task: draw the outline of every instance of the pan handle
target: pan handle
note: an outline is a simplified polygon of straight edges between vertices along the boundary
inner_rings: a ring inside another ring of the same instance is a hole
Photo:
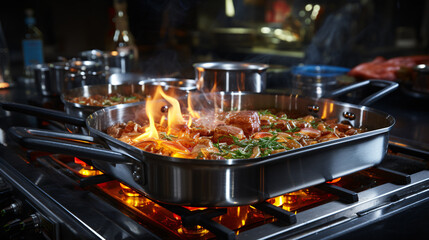
[[[48,109],[29,105],[11,102],[6,102],[2,101],[0,104],[3,109],[8,111],[12,111],[22,113],[41,118],[70,124],[82,127],[86,127],[85,119],[80,118],[68,115],[65,112]]]
[[[94,143],[94,139],[90,136],[60,132],[49,131],[37,129],[32,129],[21,127],[11,127],[9,130],[9,134],[14,141],[26,148],[33,149],[56,153],[71,155],[82,158],[94,159],[116,164],[132,164],[132,160],[128,157],[118,152],[113,151],[100,147],[100,145]]]
[[[364,81],[360,82],[329,92],[328,94],[323,97],[327,98],[331,98],[339,96],[358,89],[362,88],[366,86],[370,86],[383,87],[381,90],[367,97],[360,102],[359,105],[364,105],[366,106],[372,104],[386,95],[392,92],[398,88],[399,84],[395,82],[391,81],[374,79]]]

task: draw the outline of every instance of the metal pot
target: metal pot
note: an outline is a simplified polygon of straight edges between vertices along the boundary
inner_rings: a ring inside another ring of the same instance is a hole
[[[227,92],[238,91],[242,91],[258,93],[263,92],[266,88],[267,83],[266,71],[269,66],[265,64],[248,63],[238,62],[206,62],[202,63],[197,63],[193,65],[195,69],[195,74],[197,82],[197,89],[204,92],[221,91]]]
[[[337,88],[338,84],[339,77],[348,73],[351,69],[340,67],[335,66],[317,65],[303,65],[301,66],[297,66],[292,68],[292,88],[293,94],[295,94],[318,98],[323,97],[327,93]]]
[[[424,64],[420,64],[415,67],[414,68],[414,74],[412,78],[412,84],[411,89],[414,91],[424,94],[429,95],[429,65]]]
[[[171,78],[152,78],[150,79],[141,81],[139,84],[143,84],[147,83],[144,81],[150,81],[150,84],[154,85],[158,85],[170,88],[174,88],[185,91],[192,91],[197,90],[197,84],[196,80],[192,79]]]
[[[141,82],[144,83],[151,80],[145,75],[136,73],[113,73],[108,76],[108,83],[112,85],[132,84],[137,84]]]
[[[404,68],[397,72],[397,76],[401,85],[401,90],[408,95],[415,98],[427,100],[429,99],[429,64],[419,64],[412,68]]]
[[[42,91],[43,95],[55,96],[59,96],[66,90],[85,85],[94,84],[99,84],[106,83],[106,78],[101,70],[101,66],[99,63],[92,61],[84,61],[73,60],[65,62],[59,62],[49,63],[48,65],[50,72],[49,80],[50,78],[50,86],[49,91]],[[39,69],[35,68],[35,74],[38,74]],[[41,85],[40,88],[44,88]]]
[[[39,94],[43,96],[53,96],[58,95],[57,84],[57,82],[51,77],[49,65],[45,64],[38,64],[33,67],[35,82],[36,88]]]

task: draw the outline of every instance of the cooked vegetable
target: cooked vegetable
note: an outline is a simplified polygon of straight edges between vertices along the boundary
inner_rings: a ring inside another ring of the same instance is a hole
[[[102,95],[98,94],[88,97],[78,97],[68,100],[73,103],[77,103],[82,105],[95,106],[104,107],[116,105],[120,104],[137,102],[145,100],[144,96],[135,93],[131,95],[125,96],[121,94],[117,93],[113,93],[106,95]]]

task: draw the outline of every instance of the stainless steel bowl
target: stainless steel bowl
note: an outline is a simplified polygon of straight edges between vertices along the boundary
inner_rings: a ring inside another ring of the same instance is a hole
[[[235,91],[242,91],[259,93],[265,91],[267,83],[266,71],[269,66],[264,64],[237,62],[205,62],[203,63],[198,63],[194,64],[196,80],[198,89],[205,92],[220,91],[230,92]]]

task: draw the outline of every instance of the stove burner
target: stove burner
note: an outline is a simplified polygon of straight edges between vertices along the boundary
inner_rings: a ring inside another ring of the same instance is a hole
[[[161,203],[147,198],[126,185],[92,167],[92,161],[87,159],[80,159],[70,156],[33,151],[27,151],[22,162],[25,166],[40,170],[49,169],[69,180],[68,185],[75,185],[77,192],[89,192],[104,200],[106,204],[122,212],[129,221],[131,220],[158,235],[171,239],[193,238],[204,239],[218,238],[225,239],[248,238],[257,238],[273,234],[277,236],[296,237],[312,235],[322,226],[328,223],[326,233],[335,228],[336,224],[330,223],[357,217],[362,218],[371,212],[367,210],[385,206],[391,202],[398,203],[405,202],[397,200],[416,195],[420,199],[429,199],[429,189],[429,176],[427,160],[429,156],[419,151],[411,157],[414,152],[409,149],[401,152],[393,145],[386,158],[380,166],[360,171],[323,184],[293,192],[253,205],[222,208],[203,208],[178,206]],[[405,172],[400,169],[404,162],[411,163],[405,165],[410,166]],[[12,228],[17,224],[11,221],[8,226]],[[43,215],[39,217],[44,220]]]

